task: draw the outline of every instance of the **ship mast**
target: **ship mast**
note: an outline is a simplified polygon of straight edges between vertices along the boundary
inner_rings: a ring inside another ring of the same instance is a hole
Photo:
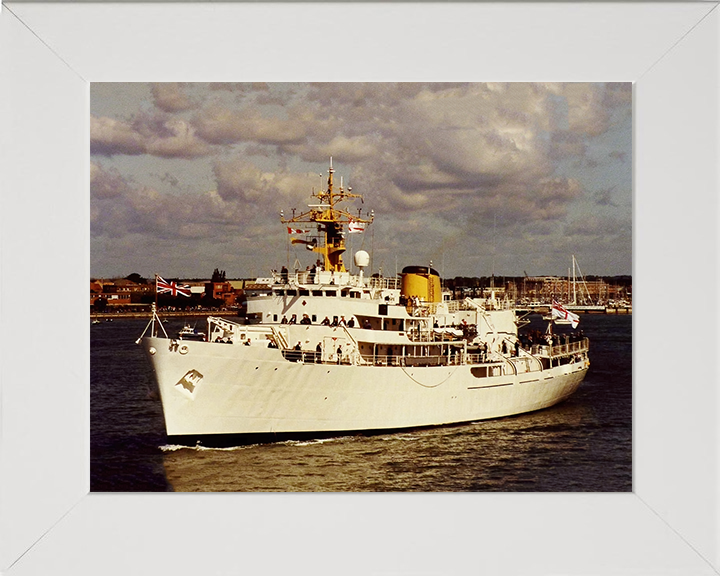
[[[334,171],[331,157],[328,172],[327,188],[311,195],[318,199],[319,203],[309,205],[310,210],[292,218],[286,219],[281,216],[281,222],[285,224],[308,223],[316,224],[324,243],[317,245],[303,241],[293,241],[308,244],[308,248],[322,255],[325,271],[346,272],[342,256],[346,249],[344,233],[345,225],[351,223],[362,225],[371,224],[374,217],[372,212],[364,220],[359,214],[355,217],[337,205],[348,199],[358,198],[362,200],[362,196],[351,193],[352,188],[343,189],[342,180],[339,189],[334,189],[333,178]]]

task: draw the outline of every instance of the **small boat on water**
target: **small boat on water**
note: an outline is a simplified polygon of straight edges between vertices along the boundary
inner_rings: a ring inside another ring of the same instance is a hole
[[[206,336],[205,332],[198,331],[195,326],[190,326],[190,323],[185,323],[182,329],[178,333],[178,340],[185,340],[204,341],[206,340]]]
[[[361,233],[372,223],[375,213],[348,212],[340,204],[361,197],[342,187],[334,188],[331,162],[326,190],[316,192],[307,212],[280,221],[317,259],[317,264],[303,271],[282,270],[255,282],[266,286],[266,290],[248,298],[245,323],[213,316],[207,318],[207,331],[201,340],[189,339],[189,330],[175,338],[167,336],[155,311],[139,341],[152,365],[160,393],[168,437],[180,443],[226,444],[258,438],[320,437],[352,432],[386,431],[451,424],[501,417],[547,408],[567,398],[578,388],[589,368],[588,340],[575,334],[561,342],[550,334],[533,341],[518,333],[522,323],[511,303],[494,297],[454,299],[442,290],[438,272],[429,265],[406,266],[398,277],[364,276],[370,257],[363,249],[353,254],[358,273],[350,273],[344,264],[345,233]]]

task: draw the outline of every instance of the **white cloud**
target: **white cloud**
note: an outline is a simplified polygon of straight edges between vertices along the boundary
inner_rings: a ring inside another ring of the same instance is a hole
[[[140,155],[146,153],[145,139],[126,123],[112,118],[91,116],[90,130],[91,150],[93,154],[110,156],[116,154]]]

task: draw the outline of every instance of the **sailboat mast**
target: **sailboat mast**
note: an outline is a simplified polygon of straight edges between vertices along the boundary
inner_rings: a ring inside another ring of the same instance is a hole
[[[576,296],[576,282],[575,261],[575,257],[573,254],[572,257],[573,279],[573,305],[577,305]]]

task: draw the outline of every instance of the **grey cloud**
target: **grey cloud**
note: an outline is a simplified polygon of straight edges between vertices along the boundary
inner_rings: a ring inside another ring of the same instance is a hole
[[[242,216],[236,204],[225,202],[216,192],[212,191],[197,195],[185,195],[181,196],[164,194],[146,186],[128,188],[124,195],[111,198],[98,198],[93,200],[94,217],[91,223],[92,236],[99,237],[120,238],[128,234],[140,234],[148,238],[173,239],[181,240],[207,238],[219,238],[231,228],[242,224]]]
[[[303,209],[311,194],[313,186],[319,187],[320,181],[317,175],[309,173],[293,173],[281,169],[270,172],[263,171],[242,157],[236,157],[219,162],[214,165],[213,170],[217,183],[217,190],[220,197],[226,202],[237,202],[244,210],[255,213],[275,214],[278,210],[296,207]]]
[[[604,86],[606,102],[608,106],[621,106],[630,112],[630,105],[632,101],[632,83],[628,82],[623,83],[606,83]]]
[[[210,147],[204,142],[197,138],[193,127],[189,124],[180,120],[173,120],[166,123],[166,128],[172,132],[172,135],[150,137],[148,141],[147,148],[149,153],[158,156],[168,158],[191,158],[208,155],[210,152]]]
[[[599,191],[594,193],[593,198],[596,204],[600,206],[604,206],[617,207],[618,205],[613,198],[613,195],[616,190],[616,186],[612,186],[612,187],[605,189]]]
[[[384,148],[375,134],[353,135],[340,134],[327,141],[309,144],[288,144],[278,147],[281,151],[292,154],[296,151],[304,160],[315,162],[324,160],[330,157],[336,157],[347,163],[372,162],[383,152]]]
[[[184,111],[192,108],[196,105],[187,95],[183,90],[181,84],[177,83],[154,83],[152,86],[152,94],[157,107],[166,112],[175,112]]]
[[[166,158],[191,158],[208,155],[212,150],[207,143],[197,137],[195,127],[187,121],[179,118],[164,114],[139,114],[133,122],[133,129],[145,139],[146,150],[149,154]]]
[[[567,131],[556,131],[550,134],[548,142],[548,150],[551,157],[556,160],[560,160],[571,157],[580,159],[586,156],[588,144],[587,140],[578,134]]]
[[[166,158],[192,158],[207,155],[212,151],[209,145],[197,137],[193,126],[184,120],[161,114],[153,115],[140,113],[130,124],[110,118],[91,116],[91,153],[104,156],[149,154]]]
[[[604,101],[605,91],[598,85],[578,84],[569,84],[565,92],[568,102],[569,130],[575,132],[596,136],[606,131],[610,121],[610,115]]]
[[[323,106],[335,106],[349,108],[378,107],[396,107],[406,100],[417,98],[422,92],[435,93],[447,92],[457,94],[474,85],[467,83],[429,83],[403,82],[401,83],[311,83],[308,98]]]
[[[209,90],[213,92],[226,92],[235,94],[238,100],[240,100],[250,95],[254,95],[258,98],[270,91],[270,86],[264,82],[256,82],[252,83],[244,82],[212,82],[208,84]]]
[[[261,195],[262,181],[262,176],[261,172],[249,163],[238,160],[227,161],[219,162],[214,165],[213,170],[217,183],[218,192],[221,197],[226,200],[234,200],[253,201],[258,199]]]
[[[130,126],[123,122],[109,118],[91,116],[90,130],[91,154],[110,156],[117,154],[138,155],[146,153],[145,139]]]
[[[212,237],[219,238],[230,229],[242,225],[246,213],[237,202],[227,202],[214,190],[193,194],[165,194],[147,186],[137,184],[113,167],[107,168],[98,163],[91,163],[91,234],[95,237],[121,238],[129,234],[139,234],[151,238],[174,239],[194,239]]]
[[[215,105],[202,111],[194,120],[198,134],[207,141],[214,144],[228,144],[237,142],[252,141],[268,144],[282,144],[302,142],[305,138],[305,127],[302,120],[292,119],[287,120],[275,117],[265,117],[256,109],[249,109],[233,110],[220,105]]]
[[[107,199],[121,197],[126,194],[131,188],[130,183],[123,177],[120,174],[116,168],[112,168],[105,169],[101,164],[91,163],[90,179],[91,191],[91,197],[94,199]]]
[[[230,92],[237,91],[245,91],[242,84],[238,83],[226,82],[212,82],[208,84],[211,91],[226,91]]]
[[[537,182],[534,186],[528,187],[511,184],[500,186],[493,191],[479,192],[463,198],[459,208],[472,215],[476,225],[486,228],[493,226],[524,228],[529,225],[540,225],[545,221],[551,225],[567,216],[571,202],[579,197],[582,192],[580,184],[575,179],[561,178],[547,178]],[[452,210],[448,216],[453,217]]]
[[[584,237],[592,239],[596,238],[630,234],[631,232],[631,222],[629,218],[625,219],[621,219],[611,215],[595,214],[589,214],[568,223],[565,230],[566,235],[576,237]]]
[[[174,176],[168,172],[161,176],[158,176],[160,180],[160,181],[168,183],[171,187],[177,188],[179,184],[179,179]]]

